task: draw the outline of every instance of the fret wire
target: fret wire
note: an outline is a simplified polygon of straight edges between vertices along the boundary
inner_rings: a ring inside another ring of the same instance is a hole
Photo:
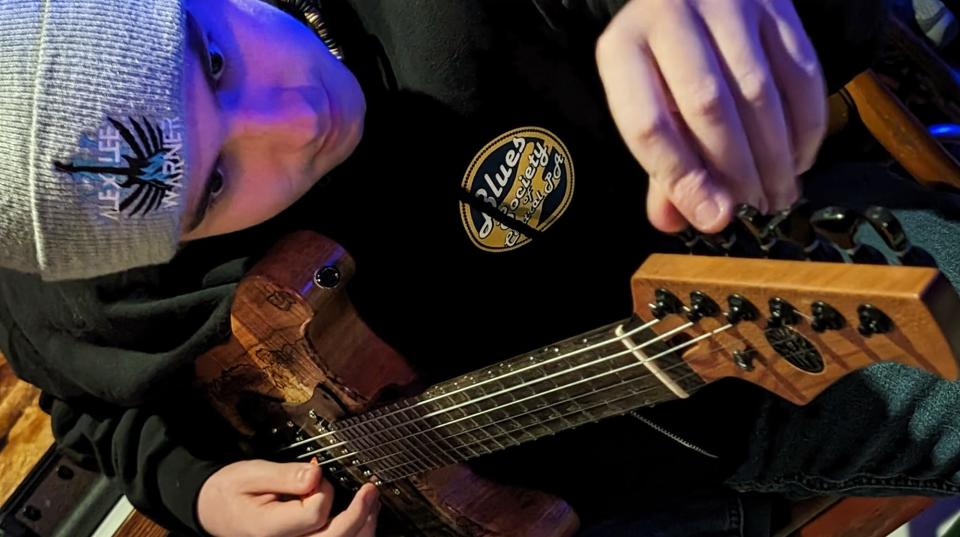
[[[574,403],[578,405],[576,409],[567,413],[571,413],[590,409],[596,407],[602,407],[606,402],[602,401],[585,408],[576,403],[576,400],[608,390],[639,382],[645,380],[656,380],[652,375],[639,378],[629,379],[594,392],[585,393],[568,400],[559,400],[545,406],[530,411],[525,415],[534,415],[537,413],[548,410],[556,406],[565,404]],[[663,389],[662,395],[669,395],[671,393],[664,385],[657,383],[653,383],[641,389],[632,391],[623,397],[641,396],[657,389]],[[509,434],[519,432],[530,432],[526,430],[535,426],[543,425],[539,421],[531,426],[521,425],[518,429],[505,432]],[[548,416],[548,420],[557,418],[555,416]],[[533,434],[531,440],[539,437]],[[614,399],[609,401],[611,402],[618,400]]]
[[[642,396],[642,393],[632,393],[607,401],[599,402],[584,409],[573,410],[556,417],[548,418],[545,422],[552,421],[558,419],[565,419],[569,416],[578,414],[582,414],[594,408],[603,407],[622,400],[626,400],[632,397],[637,397]],[[549,429],[540,435],[534,435],[534,440],[558,432],[562,430],[576,427],[596,420],[590,416],[589,419],[576,423],[571,423],[567,419],[567,426],[562,429],[556,430]],[[416,474],[419,472],[413,472],[401,475],[395,479],[402,479]],[[617,413],[625,413],[633,408],[627,408],[619,409]],[[537,425],[543,425],[543,423]]]
[[[619,372],[639,365],[643,365],[644,360],[631,360],[631,364],[607,372],[556,388],[538,394],[487,410],[478,414],[486,413],[527,400],[576,385],[582,384],[584,382]],[[705,333],[648,358],[646,361],[650,361],[655,360],[681,349],[697,343],[702,340],[715,335],[732,327],[731,323]],[[687,364],[680,362],[663,370],[665,371]],[[642,380],[652,375],[648,373],[634,378]],[[726,347],[722,346],[717,349],[708,352],[712,353],[719,352]],[[313,453],[309,452],[307,454],[299,456],[298,458],[303,458]],[[449,424],[443,424],[436,427],[442,427]],[[462,419],[450,423],[462,421]]]
[[[623,396],[610,401],[602,401],[587,408],[587,410],[598,407],[604,406],[622,399],[628,398],[634,396],[638,396],[653,389],[659,388],[663,389],[663,385],[658,385],[651,388]],[[652,375],[644,375],[603,388],[598,391],[602,391],[616,387],[622,384],[627,384],[644,380],[649,380]],[[677,382],[684,382],[701,380],[696,373],[692,373],[673,379]],[[728,325],[704,334],[695,339],[704,339],[729,328],[731,326]],[[728,349],[733,345],[738,344],[741,340],[737,340],[731,345],[723,345],[706,352],[712,354]],[[651,360],[660,358],[660,357],[685,345],[680,345],[650,358]],[[688,392],[693,393],[704,385],[701,383],[697,383],[687,388]],[[681,361],[663,369],[665,372],[687,364]],[[531,412],[536,412],[568,401],[560,400],[544,407],[541,407]],[[474,453],[473,457],[476,456],[476,450],[470,445],[484,440],[460,445],[464,447],[468,447]],[[406,473],[400,478],[419,473],[415,471]],[[384,474],[396,474],[390,470],[380,470]],[[585,397],[597,392],[591,392],[580,395]],[[480,446],[489,453],[491,450],[485,446]],[[570,413],[580,412],[584,411],[578,407],[578,410],[572,411]],[[512,420],[516,418],[515,417],[505,418]],[[688,341],[687,344],[693,343],[693,341]],[[516,432],[528,432],[526,431],[513,431]],[[462,460],[472,457],[468,456]],[[454,437],[460,434],[453,434]],[[336,458],[341,459],[347,456]],[[452,437],[443,437],[447,439]],[[396,479],[394,476],[392,479]],[[577,424],[571,425],[576,426]]]
[[[590,395],[595,395],[600,392],[634,383],[653,380],[656,380],[652,374],[647,374],[622,381],[618,383],[608,386],[596,391],[584,393],[571,399],[560,399],[550,404],[519,415],[514,417],[526,415],[548,409],[558,405],[565,404]],[[671,394],[661,383],[658,382],[638,392],[630,394],[639,396],[654,390],[660,389],[664,390],[664,395]],[[446,438],[457,437],[476,432],[473,430],[469,429],[463,433],[456,433]],[[475,440],[465,445],[470,446],[480,443],[486,439]],[[685,365],[681,363],[664,369],[666,371]],[[374,459],[369,463],[378,462],[378,459]],[[489,448],[486,453],[490,453]],[[686,375],[691,376],[696,374]]]
[[[640,366],[646,361],[652,361],[678,350],[694,344],[723,330],[729,329],[733,325],[726,326],[704,334],[651,357],[646,360],[631,360],[629,364],[609,371],[541,392],[477,413],[481,414],[511,406],[521,402],[533,399],[593,380]],[[605,358],[587,363],[592,364],[608,361],[613,358],[625,355],[632,354],[632,349],[628,349]],[[440,427],[461,421],[466,418],[461,418],[439,426]],[[580,365],[565,372],[581,369],[585,364]],[[428,414],[414,421],[421,421],[426,417],[432,417]],[[304,458],[312,453],[309,453],[298,458]],[[534,384],[544,379],[538,379]],[[462,407],[463,403],[455,406]],[[488,397],[479,399],[488,399]]]
[[[692,326],[692,321],[673,329],[648,340],[635,347],[622,350],[611,355],[603,356],[597,359],[537,378],[531,382],[525,383],[482,396],[420,416],[415,421],[420,421],[443,414],[470,404],[474,404],[512,391],[519,388],[523,388],[581,369],[603,363],[622,356],[630,355],[636,350],[641,349],[670,337]],[[668,354],[672,351],[688,346],[703,339],[702,335],[671,349],[646,360],[631,360],[631,367],[636,366]],[[399,426],[392,425],[386,428],[378,429],[379,433],[384,433]],[[346,443],[345,441],[330,447],[338,447]],[[554,388],[543,393],[550,393],[560,388]],[[377,421],[377,417],[366,421],[372,422]],[[410,405],[409,409],[419,405]],[[716,330],[706,334],[714,334]],[[527,400],[532,397],[528,397],[521,400]],[[354,427],[357,422],[349,426]],[[304,458],[303,454],[299,458]],[[387,415],[395,414],[392,412]],[[299,444],[307,443],[304,441]]]
[[[532,369],[539,368],[556,361],[568,358],[579,354],[597,349],[620,341],[625,337],[633,336],[659,323],[660,319],[654,319],[626,332],[621,336],[616,336],[594,344],[571,351],[562,355],[529,365],[517,370],[513,370],[508,373],[457,389],[451,392],[420,400],[405,408],[412,408],[426,404],[430,402],[448,397],[453,394],[516,375]],[[284,447],[281,451],[298,447],[312,442],[324,437],[332,435],[338,432],[344,432],[350,428],[357,425],[363,416],[362,415],[343,420],[343,426],[336,431],[329,431],[318,436],[300,441]],[[374,421],[388,416],[394,412],[388,412],[370,421]],[[692,323],[683,326],[689,327]]]

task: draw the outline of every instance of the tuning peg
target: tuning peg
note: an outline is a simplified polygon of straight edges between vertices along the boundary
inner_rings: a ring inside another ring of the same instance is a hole
[[[835,248],[821,240],[810,222],[812,216],[815,210],[812,203],[805,199],[800,199],[789,208],[775,213],[768,225],[771,233],[779,239],[799,246],[807,259],[814,261],[843,262],[842,255]]]
[[[673,235],[681,241],[688,252],[693,255],[724,255],[725,251],[716,239],[709,239],[704,235],[700,233],[691,226]]]
[[[781,259],[804,259],[804,254],[799,248],[792,244],[779,241],[777,237],[770,227],[773,216],[762,214],[758,209],[746,204],[739,204],[735,216],[735,222],[751,236],[759,246],[762,256]]]
[[[680,313],[684,311],[684,305],[679,298],[668,290],[660,288],[655,291],[655,303],[649,305],[651,313],[656,319],[662,319],[668,315]]]
[[[735,219],[743,229],[749,233],[756,241],[759,246],[764,252],[768,252],[775,242],[775,238],[770,235],[767,225],[769,222],[769,217],[763,214],[756,208],[746,204],[739,204],[736,208]]]
[[[815,212],[811,217],[810,222],[814,229],[848,254],[851,260],[856,263],[879,264],[888,264],[885,256],[879,251],[871,246],[859,243],[855,239],[855,235],[863,219],[856,211],[837,207],[826,207]]]
[[[911,244],[899,221],[892,211],[883,207],[871,206],[864,213],[864,217],[888,246],[893,250],[902,265],[936,267],[937,263],[928,252]]]

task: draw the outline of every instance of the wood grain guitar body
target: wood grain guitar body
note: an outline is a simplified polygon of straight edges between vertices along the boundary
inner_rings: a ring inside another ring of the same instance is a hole
[[[274,448],[324,433],[324,424],[377,407],[386,398],[407,392],[416,382],[414,373],[403,357],[376,336],[358,316],[343,288],[355,270],[352,259],[338,245],[313,233],[303,232],[284,239],[238,286],[232,312],[232,338],[197,360],[197,381],[215,407],[252,444]],[[378,535],[569,537],[579,526],[577,515],[563,500],[537,491],[499,485],[477,476],[464,465],[452,465],[380,486],[383,507]],[[340,487],[339,497],[348,497],[361,483],[378,479],[346,464],[325,467],[324,476]]]

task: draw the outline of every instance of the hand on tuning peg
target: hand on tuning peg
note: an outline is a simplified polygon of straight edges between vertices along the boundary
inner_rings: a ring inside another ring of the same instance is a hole
[[[871,206],[864,213],[864,217],[871,225],[885,243],[896,255],[901,264],[912,266],[923,266],[936,267],[937,263],[929,253],[922,249],[911,244],[906,235],[899,221],[891,211],[885,208],[877,206]]]
[[[868,245],[857,242],[855,236],[863,218],[854,210],[837,207],[826,207],[813,213],[810,222],[814,229],[821,235],[848,254],[851,260],[856,263],[877,264],[887,264],[887,259],[880,251]]]

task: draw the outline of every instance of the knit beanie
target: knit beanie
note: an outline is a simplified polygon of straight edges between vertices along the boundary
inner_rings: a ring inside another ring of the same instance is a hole
[[[176,251],[186,196],[186,133],[182,89],[185,19],[180,0],[0,0],[0,267],[35,273],[47,280],[86,278],[168,261]]]

